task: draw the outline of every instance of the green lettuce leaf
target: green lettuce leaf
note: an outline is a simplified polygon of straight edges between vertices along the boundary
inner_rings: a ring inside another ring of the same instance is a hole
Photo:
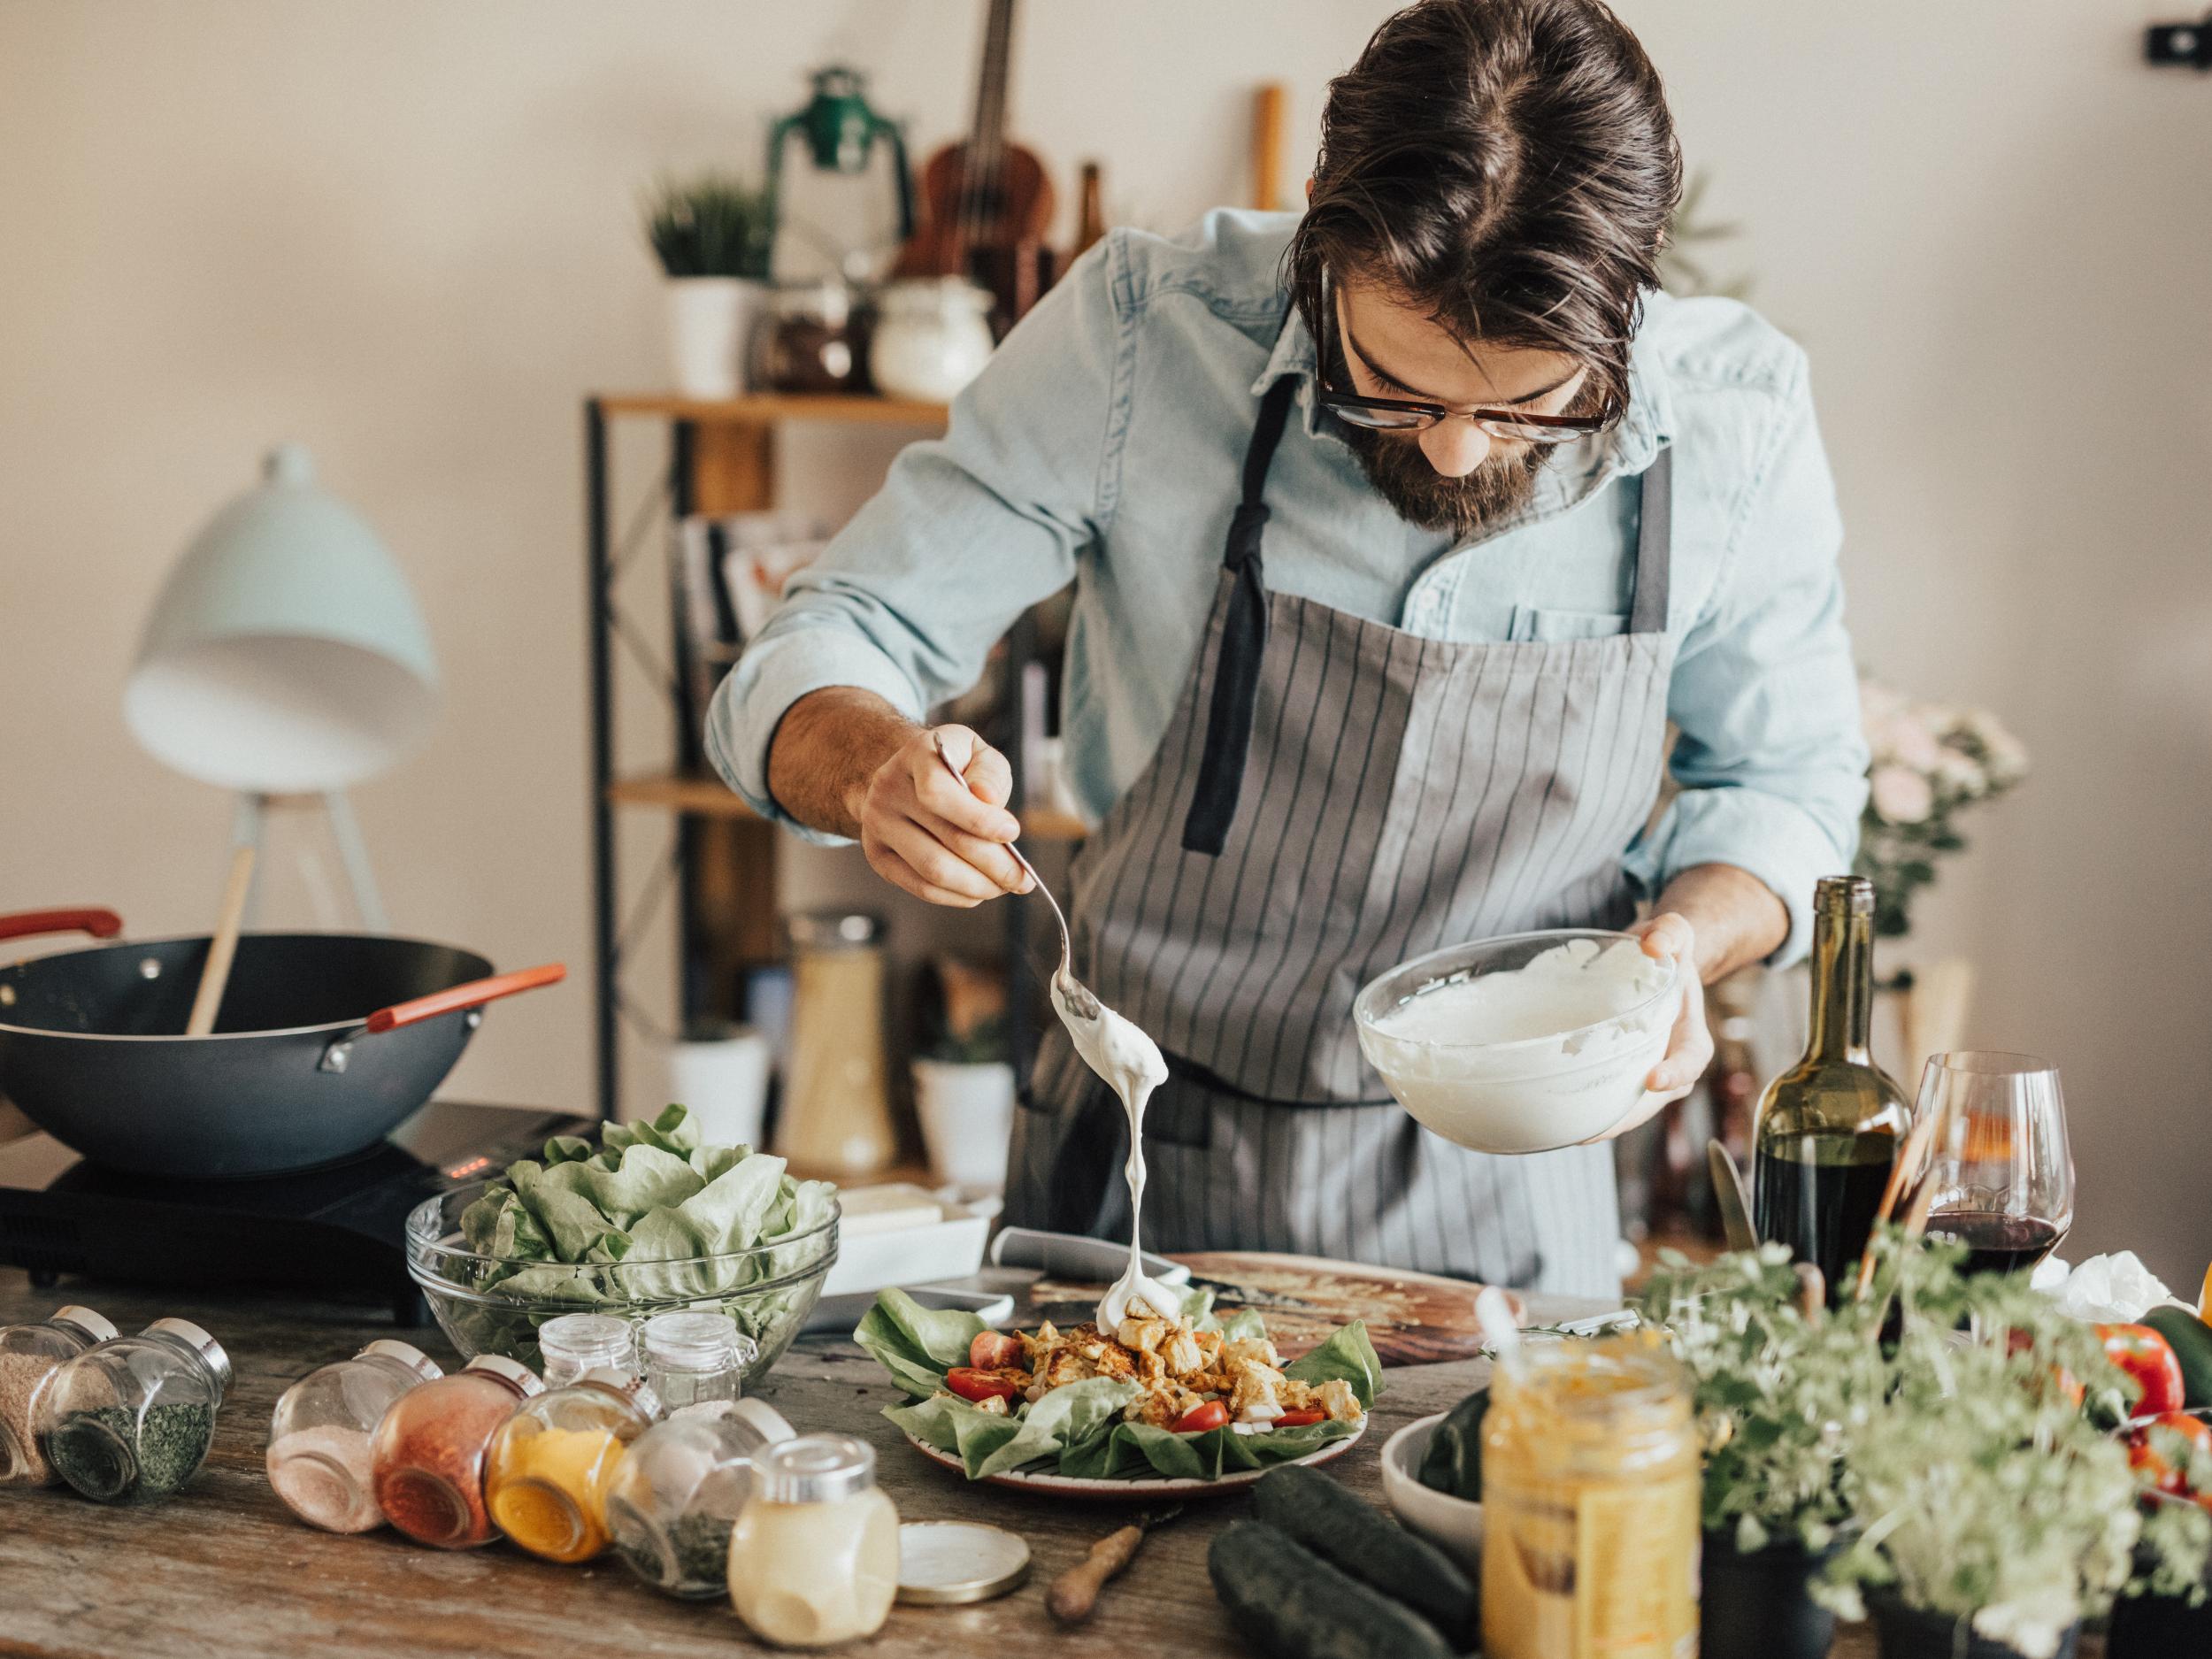
[[[1229,1425],[1196,1434],[1179,1434],[1146,1424],[1124,1421],[1113,1425],[1108,1432],[1070,1445],[1062,1455],[1056,1473],[1086,1479],[1170,1478],[1217,1479],[1225,1474],[1266,1467],[1309,1455],[1333,1441],[1357,1432],[1355,1425],[1326,1419],[1318,1423],[1255,1434],[1239,1434]]]
[[[1017,1417],[987,1412],[955,1396],[940,1394],[913,1404],[887,1408],[885,1416],[935,1448],[960,1456],[968,1479],[985,1479],[1056,1457],[1070,1444],[1101,1439],[1139,1390],[1135,1383],[1096,1378],[1056,1388]]]
[[[944,1388],[947,1371],[966,1363],[972,1339],[988,1326],[971,1310],[926,1309],[904,1291],[894,1288],[882,1291],[853,1333],[853,1340],[879,1362],[910,1395],[923,1399]]]
[[[1379,1362],[1362,1321],[1356,1320],[1333,1333],[1325,1341],[1282,1370],[1289,1379],[1313,1384],[1340,1379],[1348,1382],[1363,1408],[1370,1408],[1385,1386]]]
[[[706,1244],[706,1254],[719,1254],[750,1249],[767,1233],[770,1213],[785,1187],[785,1160],[768,1155],[756,1155],[739,1161],[707,1185],[677,1201],[677,1210]],[[695,1182],[697,1178],[687,1164],[684,1171]]]

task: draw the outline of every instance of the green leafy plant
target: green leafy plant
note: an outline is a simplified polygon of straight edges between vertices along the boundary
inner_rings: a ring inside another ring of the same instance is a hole
[[[726,174],[710,173],[686,180],[664,179],[653,187],[644,207],[647,236],[666,274],[671,278],[730,277],[759,280],[767,277],[774,228],[773,203],[768,194]]]

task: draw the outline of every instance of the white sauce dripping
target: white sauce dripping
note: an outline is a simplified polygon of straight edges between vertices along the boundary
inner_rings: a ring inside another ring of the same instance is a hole
[[[1159,1048],[1142,1030],[1101,1002],[1098,1017],[1087,1021],[1070,1013],[1064,998],[1055,997],[1054,1002],[1081,1058],[1119,1095],[1129,1120],[1129,1154],[1124,1169],[1131,1194],[1132,1222],[1129,1263],[1122,1276],[1108,1289],[1096,1308],[1095,1321],[1102,1333],[1111,1334],[1139,1303],[1160,1318],[1177,1319],[1182,1301],[1178,1293],[1147,1278],[1142,1271],[1140,1217],[1147,1172],[1141,1142],[1144,1108],[1152,1091],[1168,1078],[1167,1067]]]

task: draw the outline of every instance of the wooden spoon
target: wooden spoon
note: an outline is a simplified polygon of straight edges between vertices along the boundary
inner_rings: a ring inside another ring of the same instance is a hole
[[[222,906],[184,1033],[188,1036],[205,1036],[211,1032],[227,985],[251,883],[255,857],[255,849],[249,843],[235,849],[222,902]]]

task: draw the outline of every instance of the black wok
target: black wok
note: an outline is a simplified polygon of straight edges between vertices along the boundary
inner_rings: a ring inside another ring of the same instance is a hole
[[[0,967],[0,1092],[40,1127],[92,1161],[125,1171],[164,1177],[236,1177],[295,1171],[337,1161],[373,1146],[428,1099],[458,1058],[488,1001],[560,980],[565,970],[555,964],[497,976],[481,956],[435,943],[379,936],[270,933],[242,935],[213,1033],[192,1038],[182,1033],[210,943],[206,936],[110,945],[52,954]],[[0,918],[0,939],[76,930],[111,938],[121,927],[113,912],[80,910]]]

